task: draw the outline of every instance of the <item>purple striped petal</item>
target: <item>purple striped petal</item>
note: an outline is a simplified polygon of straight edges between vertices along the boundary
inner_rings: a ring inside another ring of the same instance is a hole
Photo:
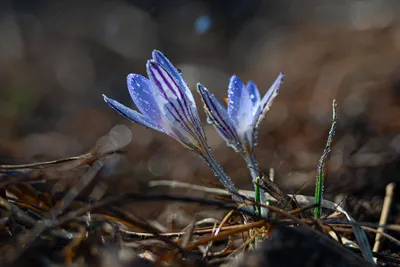
[[[145,115],[154,122],[161,122],[161,112],[151,87],[150,81],[146,78],[140,75],[136,74],[129,74],[127,77],[127,84],[130,95],[138,109]]]
[[[137,123],[148,128],[151,128],[158,131],[163,132],[165,132],[164,131],[160,125],[157,125],[150,121],[150,119],[134,110],[131,109],[122,104],[117,101],[107,97],[107,96],[103,95],[104,100],[107,104],[121,115],[127,118],[132,121]]]
[[[197,87],[202,100],[204,105],[204,109],[207,115],[209,123],[212,123],[219,133],[228,144],[238,150],[241,148],[239,144],[240,142],[239,138],[236,132],[234,125],[228,115],[226,110],[220,103],[213,94],[210,93],[202,84],[198,84]]]
[[[169,98],[182,99],[181,105],[183,105],[182,93],[179,88],[179,85],[170,73],[163,67],[159,64],[153,61],[149,60],[147,63],[147,71],[149,78],[151,82],[155,86],[154,90],[158,90],[160,94],[161,98],[158,100],[163,102],[161,104],[168,102]]]
[[[180,102],[185,106],[186,115],[190,118],[196,128],[198,133],[205,139],[205,135],[204,130],[201,124],[201,122],[198,116],[196,105],[191,91],[188,87],[182,76],[173,65],[160,51],[154,50],[152,56],[153,54],[153,62],[157,63],[166,70],[175,82],[177,86],[177,90],[179,91],[179,97],[181,98]]]
[[[278,94],[281,83],[282,85],[284,74],[280,73],[277,78],[267,92],[261,101],[260,105],[260,109],[258,110],[256,116],[255,114],[253,122],[252,139],[253,145],[257,144],[258,133],[258,129],[260,124],[265,116],[266,113],[270,108],[274,99],[275,99]]]
[[[196,134],[193,130],[193,126],[188,124],[187,122],[183,120],[182,116],[177,112],[179,112],[175,107],[175,103],[171,102],[164,105],[164,112],[167,123],[168,122],[166,133],[184,145],[191,150],[200,151],[201,147]]]
[[[274,99],[275,99],[279,92],[280,85],[283,83],[284,74],[280,73],[277,78],[272,85],[268,90],[264,97],[262,99],[260,105],[261,105],[261,109],[259,115],[255,118],[256,122],[257,127],[258,126],[264,117],[266,113],[270,108]]]
[[[152,54],[153,58],[154,61],[159,64],[172,75],[177,82],[184,94],[191,103],[192,105],[195,103],[191,92],[187,85],[182,76],[170,61],[166,58],[164,54],[157,50],[154,50]]]
[[[182,114],[184,120],[189,122],[196,126],[200,126],[200,119],[199,121],[197,110],[194,105],[192,106],[190,102],[189,103],[184,93],[177,82],[169,72],[160,65],[152,61],[148,61],[147,66],[147,70],[150,80],[155,86],[159,91],[161,96],[159,99],[164,105],[172,100],[176,100],[175,108],[178,109],[178,113]]]
[[[148,75],[153,86],[153,90],[158,90],[160,95],[158,99],[159,103],[163,108],[164,112],[163,112],[170,124],[172,129],[174,129],[181,133],[188,140],[193,143],[195,147],[198,147],[201,142],[206,139],[200,120],[198,116],[197,109],[191,107],[191,103],[188,101],[177,82],[167,70],[159,64],[153,61],[148,61],[147,68]]]

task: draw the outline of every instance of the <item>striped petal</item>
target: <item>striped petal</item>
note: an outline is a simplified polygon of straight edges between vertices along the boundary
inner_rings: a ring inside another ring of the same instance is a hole
[[[258,126],[264,117],[266,113],[270,108],[274,99],[275,99],[279,92],[280,85],[283,83],[284,74],[280,73],[277,78],[272,85],[268,90],[264,97],[262,99],[260,105],[260,113],[256,116],[255,120],[256,124],[255,124],[258,128]]]
[[[202,84],[198,84],[197,87],[202,100],[204,105],[204,109],[207,115],[209,123],[212,123],[219,133],[227,143],[228,145],[233,147],[237,150],[241,149],[240,145],[240,141],[233,123],[229,117],[226,110],[220,103],[213,94],[210,93]]]
[[[179,85],[170,73],[163,67],[159,64],[153,61],[149,60],[147,63],[147,71],[150,81],[154,85],[153,90],[159,91],[153,93],[161,95],[157,100],[161,106],[166,103],[168,103],[169,99],[179,99],[179,105],[183,110],[184,104],[183,94],[179,87]]]
[[[195,103],[191,92],[187,85],[182,76],[170,61],[166,58],[164,54],[157,50],[154,50],[152,54],[154,62],[155,62],[159,64],[172,75],[177,82],[180,87],[183,91],[185,97],[189,100],[193,106]]]
[[[279,92],[280,85],[281,85],[283,81],[284,75],[283,73],[280,73],[277,78],[267,92],[261,101],[259,110],[258,110],[256,115],[254,116],[252,134],[252,139],[253,145],[257,144],[258,133],[258,129],[260,124],[265,116],[266,113],[270,108],[274,99],[275,99]]]
[[[129,74],[127,77],[127,84],[129,92],[135,104],[142,114],[144,114],[150,119],[155,122],[161,123],[161,112],[152,90],[150,82],[147,78],[137,74]]]
[[[169,72],[163,67],[157,63],[152,61],[148,61],[147,68],[148,75],[153,86],[153,90],[157,90],[160,97],[156,98],[160,106],[164,109],[172,128],[176,125],[182,128],[184,135],[194,137],[197,141],[195,145],[197,146],[201,141],[206,139],[204,131],[199,118],[196,108],[191,108],[190,104],[184,96],[184,93],[177,82]]]
[[[176,109],[174,109],[174,103],[167,103],[164,107],[164,112],[166,120],[169,123],[165,126],[167,134],[188,148],[195,151],[201,151],[201,146],[196,134],[192,130],[193,128],[186,123],[182,118],[181,114],[177,113]]]
[[[161,102],[161,105],[170,102],[170,99],[175,99],[177,103],[176,108],[180,110],[180,113],[185,115],[188,120],[197,121],[194,123],[199,123],[197,111],[197,109],[188,102],[187,98],[184,92],[178,83],[170,73],[163,67],[159,64],[152,61],[148,61],[147,66],[147,72],[152,84],[160,91],[160,96],[157,100]],[[190,96],[193,97],[191,93],[190,91]]]
[[[121,115],[127,118],[132,121],[137,123],[148,128],[150,128],[161,132],[165,132],[163,128],[159,125],[154,124],[154,122],[150,121],[150,119],[134,110],[131,109],[122,104],[117,101],[107,97],[107,96],[103,95],[104,100],[107,104]]]

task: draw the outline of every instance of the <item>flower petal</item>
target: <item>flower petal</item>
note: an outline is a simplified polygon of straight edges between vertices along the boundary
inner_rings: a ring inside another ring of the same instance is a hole
[[[228,91],[228,112],[229,116],[236,126],[237,133],[242,136],[252,128],[253,118],[254,114],[253,113],[253,101],[250,94],[248,88],[244,86],[243,82],[236,76],[232,76],[229,86]],[[256,87],[249,86],[253,94],[255,93],[254,90]],[[256,97],[256,94],[252,97]]]
[[[183,90],[184,94],[192,104],[195,104],[194,99],[192,94],[182,76],[174,66],[167,58],[164,54],[157,50],[154,50],[152,54],[153,58],[154,61],[159,64],[171,74],[177,82],[182,90]]]
[[[265,114],[270,108],[274,99],[275,99],[279,92],[280,85],[283,83],[284,74],[280,73],[277,78],[272,85],[268,90],[264,97],[262,99],[260,104],[261,106],[260,115],[259,113],[258,118],[254,118],[257,120],[257,125],[261,122],[265,115]]]
[[[202,126],[195,106],[192,107],[190,102],[185,97],[184,93],[177,82],[167,70],[159,64],[153,61],[148,61],[147,66],[147,70],[150,80],[154,87],[154,89],[159,91],[159,95],[158,100],[164,111],[164,115],[167,119],[172,128],[180,127],[179,131],[182,131],[183,135],[188,137],[191,136],[190,140],[196,140],[195,145],[196,147],[206,139],[203,127]]]
[[[184,120],[196,127],[198,131],[202,131],[201,123],[199,118],[195,104],[188,101],[187,96],[178,83],[170,73],[163,67],[157,63],[153,61],[148,61],[147,66],[147,70],[149,78],[153,85],[158,89],[160,93],[160,97],[159,101],[163,104],[170,103],[171,99],[176,101],[176,105],[174,104],[175,108],[177,109],[179,114],[182,114]],[[189,93],[191,97],[193,97],[190,91]]]
[[[240,101],[244,87],[244,85],[240,78],[236,77],[238,76],[233,75],[230,80],[229,86],[228,89],[228,114],[232,120],[236,123],[237,123],[239,119],[238,115],[240,108]]]
[[[258,110],[256,115],[254,117],[253,122],[252,139],[253,145],[256,145],[257,141],[258,131],[259,126],[265,116],[266,112],[270,109],[271,106],[273,101],[278,94],[280,86],[282,83],[284,75],[283,73],[280,73],[277,78],[267,92],[261,101],[260,105],[260,109]]]
[[[246,86],[246,88],[248,92],[253,105],[253,107],[258,107],[258,106],[260,102],[260,95],[259,91],[257,87],[254,83],[255,82],[249,81]]]
[[[107,97],[107,96],[103,95],[104,100],[107,104],[121,115],[127,118],[132,121],[137,123],[148,128],[152,128],[153,129],[161,132],[165,132],[161,126],[157,125],[150,121],[150,119],[134,110],[131,109],[122,104],[117,101]]]
[[[164,109],[165,118],[168,123],[166,126],[166,133],[173,138],[184,145],[188,148],[192,150],[199,151],[201,150],[201,146],[196,134],[193,131],[193,127],[183,120],[182,115],[178,113],[179,111],[175,107],[174,102],[171,98],[171,103],[165,104]]]
[[[151,87],[150,81],[146,78],[140,75],[136,74],[129,74],[127,77],[127,84],[130,95],[138,109],[150,119],[154,121],[160,122],[162,115],[158,104],[155,98],[154,93]]]
[[[182,100],[183,104],[185,107],[188,117],[190,117],[202,138],[205,138],[205,133],[200,120],[198,116],[196,105],[191,91],[188,87],[182,76],[170,61],[166,57],[161,51],[154,50],[152,54],[153,56],[153,62],[158,64],[170,75],[172,80],[177,84],[177,88],[179,92],[179,96]],[[148,70],[149,73],[149,67]]]
[[[228,145],[234,147],[237,151],[241,148],[239,144],[240,142],[233,123],[229,117],[226,110],[220,103],[213,94],[210,93],[202,84],[198,84],[197,87],[202,100],[204,105],[204,109],[207,115],[209,123],[212,123],[219,133],[227,143]]]
[[[163,67],[159,64],[153,61],[149,60],[147,63],[147,72],[150,80],[153,86],[156,85],[153,89],[158,91],[161,97],[157,101],[161,101],[161,105],[165,103],[168,103],[168,99],[172,98],[176,99],[180,99],[183,108],[183,94],[180,90],[179,85],[170,73]]]

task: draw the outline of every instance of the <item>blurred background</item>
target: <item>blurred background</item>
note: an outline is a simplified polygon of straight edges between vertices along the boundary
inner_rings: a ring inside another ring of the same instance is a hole
[[[263,95],[281,71],[286,74],[280,93],[262,124],[256,156],[264,172],[274,167],[277,181],[288,192],[313,193],[316,167],[325,144],[331,121],[332,99],[337,98],[339,122],[331,156],[327,165],[328,171],[326,191],[332,195],[340,192],[366,195],[383,194],[386,183],[399,180],[400,121],[400,1],[344,1],[298,0],[275,1],[249,0],[221,1],[147,0],[81,1],[27,0],[5,1],[0,3],[0,164],[14,164],[56,159],[85,153],[95,146],[96,142],[116,125],[127,125],[132,133],[132,141],[126,148],[126,153],[109,162],[103,174],[113,192],[127,192],[153,179],[170,179],[204,185],[202,178],[215,179],[212,172],[201,159],[167,136],[131,123],[109,108],[102,100],[103,93],[125,104],[134,107],[126,87],[126,74],[131,73],[145,74],[145,64],[154,48],[163,51],[182,72],[195,96],[208,138],[217,159],[239,188],[248,189],[252,188],[248,171],[240,156],[227,147],[212,126],[208,125],[194,85],[200,81],[222,100],[226,95],[229,78],[234,73],[246,81],[254,80]]]

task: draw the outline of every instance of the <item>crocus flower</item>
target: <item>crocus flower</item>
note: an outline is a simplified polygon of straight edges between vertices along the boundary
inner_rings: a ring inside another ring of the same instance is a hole
[[[239,195],[238,191],[230,179],[215,160],[208,146],[204,130],[199,118],[196,106],[191,92],[182,76],[167,58],[160,52],[155,50],[152,55],[152,59],[147,61],[147,72],[149,79],[137,74],[129,74],[127,77],[127,84],[130,95],[140,112],[133,110],[114,100],[103,95],[105,102],[120,114],[134,122],[144,126],[166,134],[172,137],[183,145],[201,156],[213,170],[224,186],[231,192],[233,199],[239,202],[245,202],[244,198]]]
[[[210,122],[214,125],[218,132],[222,136],[229,146],[233,147],[237,152],[249,155],[253,153],[253,149],[257,144],[257,140],[258,128],[267,111],[268,111],[274,99],[278,94],[278,91],[284,75],[281,73],[261,100],[260,94],[255,84],[251,81],[246,85],[236,76],[232,76],[228,90],[228,105],[227,109],[217,100],[215,96],[208,91],[202,84],[198,84],[198,90],[204,103],[204,107]]]
[[[259,172],[257,163],[254,157],[254,148],[257,144],[258,128],[267,111],[269,110],[274,98],[278,95],[278,91],[284,76],[281,72],[275,81],[261,100],[259,91],[255,84],[251,81],[244,85],[242,81],[236,76],[231,77],[228,90],[228,101],[227,109],[218,101],[216,97],[207,90],[202,84],[198,84],[198,90],[204,104],[204,108],[210,123],[212,123],[223,139],[243,157],[248,165],[254,182],[257,177]],[[265,193],[261,194],[263,203],[266,200]]]

